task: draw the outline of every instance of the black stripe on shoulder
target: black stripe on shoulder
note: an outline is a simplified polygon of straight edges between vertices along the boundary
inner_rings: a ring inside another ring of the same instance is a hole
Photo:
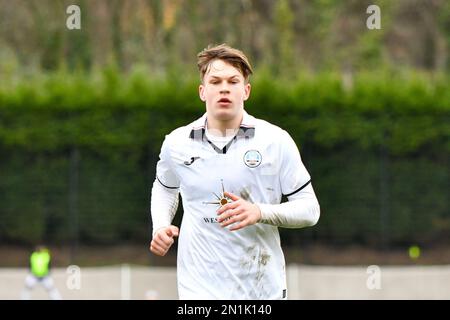
[[[159,178],[157,177],[156,177],[160,184],[165,187],[169,189],[178,189],[178,187],[171,187],[167,186],[161,182]]]
[[[300,191],[306,187],[307,185],[311,183],[311,179],[303,185],[301,187],[294,191],[290,193],[285,195],[287,197],[292,195]]]

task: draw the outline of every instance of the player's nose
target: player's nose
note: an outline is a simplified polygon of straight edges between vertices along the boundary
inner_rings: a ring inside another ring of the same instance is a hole
[[[229,88],[229,84],[225,81],[224,80],[221,84],[220,89],[220,93],[228,93],[230,92]]]

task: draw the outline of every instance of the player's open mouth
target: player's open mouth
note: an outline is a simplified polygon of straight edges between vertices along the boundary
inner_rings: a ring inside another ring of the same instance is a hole
[[[230,100],[226,98],[220,98],[222,99],[218,100],[219,105],[222,106],[227,106],[231,104],[231,100]]]

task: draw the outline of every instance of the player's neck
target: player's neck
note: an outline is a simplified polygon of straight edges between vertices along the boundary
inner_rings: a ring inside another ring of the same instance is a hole
[[[207,125],[208,131],[212,134],[216,136],[231,136],[235,135],[235,134],[239,128],[242,121],[242,115],[241,117],[237,117],[234,119],[228,120],[226,121],[215,119],[211,117],[207,119]]]

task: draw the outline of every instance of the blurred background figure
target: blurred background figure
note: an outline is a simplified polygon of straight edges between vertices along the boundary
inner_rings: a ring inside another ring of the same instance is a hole
[[[30,274],[27,275],[25,282],[25,287],[22,292],[21,297],[22,300],[29,300],[31,296],[31,290],[38,284],[42,284],[47,291],[51,300],[61,300],[61,296],[59,292],[55,286],[50,274],[51,255],[49,250],[45,246],[39,245],[34,250],[30,257]]]

